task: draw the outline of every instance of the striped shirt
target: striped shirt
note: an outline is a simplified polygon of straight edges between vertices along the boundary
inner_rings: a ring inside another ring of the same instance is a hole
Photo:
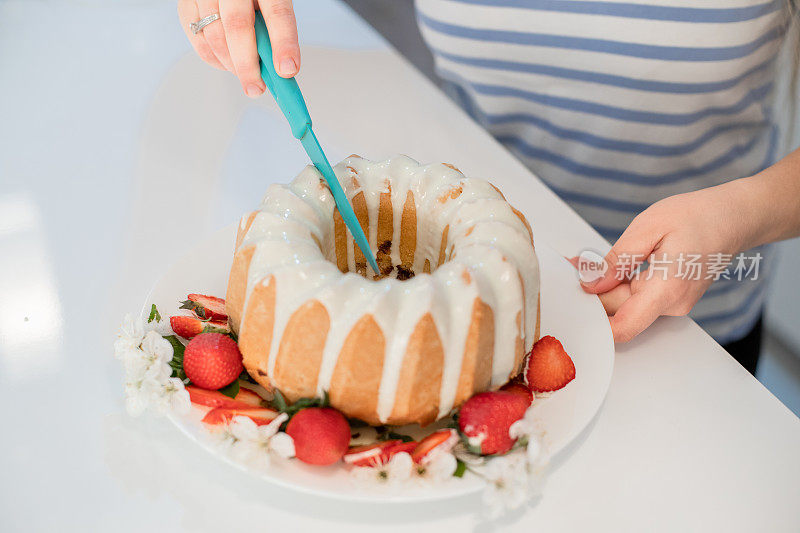
[[[787,19],[784,0],[636,0],[625,2],[582,0],[417,0],[417,15],[422,34],[434,55],[438,73],[463,107],[606,238],[614,243],[637,213],[666,196],[704,188],[758,172],[774,161],[778,131],[771,107],[776,79],[776,57],[782,43]],[[761,313],[772,256],[772,246],[748,252],[761,255],[758,278],[716,280],[690,315],[721,344],[739,339],[751,329]]]

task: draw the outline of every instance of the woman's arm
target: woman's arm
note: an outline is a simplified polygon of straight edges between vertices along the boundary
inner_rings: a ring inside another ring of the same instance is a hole
[[[800,148],[787,156],[774,165],[751,177],[732,181],[718,187],[730,189],[733,196],[737,198],[743,217],[743,225],[748,235],[742,249],[746,249],[763,244],[800,236]]]
[[[587,292],[599,295],[609,315],[615,341],[627,342],[644,330],[660,315],[679,316],[689,312],[714,280],[709,275],[709,257],[729,257],[758,245],[800,235],[800,150],[797,150],[773,166],[751,177],[739,179],[717,186],[666,198],[654,204],[636,217],[605,257],[607,269],[602,278],[581,285]],[[700,255],[703,259],[698,277],[681,276],[681,258]],[[620,275],[645,259],[651,262],[650,272],[633,277]],[[655,261],[660,265],[658,275],[653,275]]]

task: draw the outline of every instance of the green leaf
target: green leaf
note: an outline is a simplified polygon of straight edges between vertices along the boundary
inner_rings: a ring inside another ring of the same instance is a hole
[[[173,371],[172,373],[172,377],[176,377],[182,380],[186,380],[186,375],[183,368],[183,362],[185,347],[176,335],[169,335],[162,337],[165,339],[173,346],[173,356],[169,364]]]
[[[324,393],[322,398],[302,398],[291,404],[289,404],[281,392],[277,389],[275,389],[273,395],[272,406],[279,411],[288,414],[290,418],[303,409],[311,407],[327,407],[329,401],[327,392]]]
[[[238,379],[235,379],[232,383],[218,390],[222,394],[231,398],[234,400],[238,393],[239,393],[240,387]]]
[[[225,329],[215,327],[213,326],[207,325],[203,328],[202,333],[219,333],[221,334],[230,336],[231,332]]]
[[[233,340],[238,343],[238,337],[234,332],[227,329],[219,328],[209,325],[205,325],[201,333],[217,333],[222,334],[228,336]]]
[[[388,437],[387,441],[388,440],[394,440],[398,439],[405,443],[406,442],[410,442],[414,440],[411,436],[406,435],[397,433],[393,431],[389,431],[387,435]]]
[[[178,309],[186,309],[191,310],[195,312],[199,318],[203,319],[207,319],[206,312],[205,308],[201,305],[197,303],[190,300],[186,300],[181,302],[182,305]]]
[[[285,399],[281,392],[277,389],[275,389],[273,395],[272,404],[275,409],[281,412],[285,412],[288,406],[288,404]]]
[[[161,316],[155,304],[152,304],[150,313],[148,318],[147,323],[151,323],[154,319],[157,323],[161,321]]]
[[[241,372],[238,378],[240,381],[244,381],[255,384],[257,383],[249,374],[246,369]]]
[[[458,459],[457,460],[457,466],[453,474],[454,477],[458,477],[459,478],[463,477],[463,476],[466,471],[467,467],[466,463]]]

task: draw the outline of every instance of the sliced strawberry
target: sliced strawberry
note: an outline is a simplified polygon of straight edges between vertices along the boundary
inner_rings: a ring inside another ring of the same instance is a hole
[[[376,466],[387,463],[395,454],[402,452],[410,453],[417,447],[418,443],[414,441],[404,442],[400,440],[389,440],[368,445],[358,446],[350,448],[343,459],[346,463],[361,467],[372,466]]]
[[[456,431],[452,429],[445,429],[434,432],[426,437],[416,445],[411,454],[413,461],[418,464],[426,464],[431,458],[431,453],[435,450],[440,450],[448,453],[458,441],[458,435]]]
[[[253,391],[242,387],[239,391],[235,398],[231,398],[215,390],[207,390],[191,385],[185,387],[188,392],[192,403],[216,408],[239,409],[250,409],[254,407],[261,407],[262,398]]]
[[[576,373],[574,363],[558,340],[551,336],[545,336],[535,343],[528,359],[526,374],[527,383],[534,392],[546,392],[558,390],[562,388],[575,378]]]
[[[195,313],[197,317],[204,320],[227,321],[228,317],[225,308],[225,300],[217,297],[193,293],[189,294],[186,301],[182,302],[181,309],[190,309]]]
[[[214,408],[206,414],[202,421],[207,424],[212,425],[226,424],[232,420],[235,416],[244,416],[250,418],[258,425],[264,425],[268,424],[279,415],[279,412],[268,408],[251,408],[242,409],[236,408]]]
[[[198,335],[207,329],[207,328],[219,333],[227,333],[231,331],[227,321],[219,321],[215,320],[207,321],[202,320],[193,316],[179,316],[170,316],[170,326],[175,334],[184,338],[190,339]]]
[[[527,400],[529,404],[533,402],[533,393],[527,385],[518,381],[510,381],[501,387],[500,390],[517,394],[524,396]]]
[[[420,444],[416,441],[408,441],[406,442],[402,442],[392,447],[388,450],[386,450],[389,459],[396,454],[401,452],[405,452],[411,454],[416,447]]]
[[[193,316],[172,316],[170,319],[170,325],[174,333],[179,336],[190,339],[203,332],[204,322]]]
[[[397,440],[389,440],[381,442],[365,445],[357,446],[349,448],[348,452],[343,457],[344,462],[358,466],[374,466],[381,463],[380,459],[382,454],[388,449],[395,445],[399,444],[403,441]]]

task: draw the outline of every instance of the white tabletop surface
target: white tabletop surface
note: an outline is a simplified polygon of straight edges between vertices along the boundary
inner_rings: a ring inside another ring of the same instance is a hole
[[[476,515],[478,496],[429,505],[360,507],[283,491],[229,468],[189,442],[167,420],[129,418],[123,410],[122,372],[110,349],[123,314],[138,310],[147,290],[167,264],[256,204],[269,182],[289,180],[306,162],[269,98],[249,102],[232,77],[206,67],[190,54],[171,1],[59,1],[6,0],[0,4],[0,401],[4,429],[0,441],[0,531],[371,531],[379,526],[381,531],[800,531],[800,421],[687,318],[662,319],[632,343],[618,348],[613,380],[605,404],[586,432],[557,461],[541,500],[494,523]],[[511,199],[524,198],[537,209],[525,209],[537,236],[565,255],[608,244],[346,8],[331,1],[298,2],[304,68],[300,78],[319,136],[334,161],[353,152],[375,159],[401,152],[423,161],[452,161],[469,175],[492,178]]]

